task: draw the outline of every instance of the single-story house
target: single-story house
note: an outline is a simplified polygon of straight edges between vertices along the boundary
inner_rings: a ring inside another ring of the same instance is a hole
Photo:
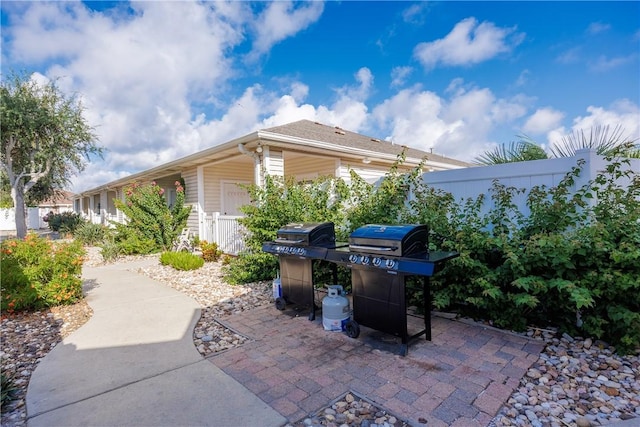
[[[174,161],[129,176],[77,194],[74,201],[74,210],[93,222],[107,224],[110,220],[123,221],[123,214],[115,208],[114,199],[123,200],[123,188],[132,182],[147,183],[154,181],[164,190],[169,204],[175,197],[175,182],[182,178],[185,183],[185,204],[193,206],[186,226],[202,239],[218,243],[225,251],[233,253],[234,231],[223,231],[225,217],[233,221],[241,214],[239,208],[250,202],[247,192],[238,184],[252,184],[261,185],[267,175],[293,177],[298,180],[309,180],[321,176],[331,176],[340,177],[348,181],[352,169],[368,182],[374,182],[385,174],[405,149],[406,159],[400,169],[412,170],[424,159],[425,172],[469,167],[468,163],[415,149],[308,120],[300,120],[292,123],[260,130]]]

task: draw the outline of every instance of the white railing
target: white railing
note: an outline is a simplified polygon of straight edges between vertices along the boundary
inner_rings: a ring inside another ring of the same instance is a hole
[[[218,211],[212,215],[205,215],[204,220],[204,233],[200,238],[209,242],[215,242],[218,246],[225,254],[236,255],[242,251],[245,247],[243,237],[244,229],[237,220],[243,216],[221,215]]]

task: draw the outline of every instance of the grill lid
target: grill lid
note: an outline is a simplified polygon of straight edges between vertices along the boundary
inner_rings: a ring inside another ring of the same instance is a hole
[[[333,222],[327,222],[323,223],[291,223],[284,226],[277,231],[277,237],[275,241],[277,243],[302,246],[333,246],[335,243],[335,230]]]
[[[428,229],[426,225],[380,225],[370,224],[361,227],[352,232],[349,238],[349,249],[354,252],[377,254],[396,256],[407,256],[427,252],[428,244]]]

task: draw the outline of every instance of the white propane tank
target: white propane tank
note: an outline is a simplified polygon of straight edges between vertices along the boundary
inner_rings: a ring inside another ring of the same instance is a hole
[[[343,296],[343,287],[340,285],[332,285],[328,287],[328,295],[322,300],[322,313],[324,330],[331,331],[343,331],[347,322],[350,318],[350,311],[349,302],[347,298]]]
[[[278,298],[282,297],[282,291],[281,280],[278,273],[278,275],[273,281],[272,287],[274,300],[278,299]]]

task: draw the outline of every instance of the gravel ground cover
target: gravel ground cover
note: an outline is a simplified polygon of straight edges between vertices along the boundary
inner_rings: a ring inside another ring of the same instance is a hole
[[[588,339],[584,340],[564,335],[559,337],[549,331],[531,330],[528,334],[546,340],[547,345],[540,357],[521,381],[519,386],[492,422],[491,426],[597,426],[620,420],[637,418],[640,426],[640,359],[637,354],[623,357],[618,356],[604,343]],[[59,342],[85,323],[93,313],[85,301],[74,305],[59,307],[32,313],[3,313],[0,333],[2,370],[13,377],[17,387],[15,400],[2,410],[1,425],[7,427],[21,427],[26,425],[25,395],[29,379],[38,362]],[[206,263],[204,267],[194,271],[182,272],[160,265],[138,271],[194,298],[202,306],[202,315],[194,331],[194,345],[204,357],[245,343],[246,338],[225,327],[215,319],[272,303],[270,282],[260,282],[243,286],[231,286],[223,283],[220,263]],[[375,427],[380,420],[380,425],[393,426],[402,425],[401,414],[390,414],[378,407],[347,394],[335,402],[330,402],[314,415],[295,423],[296,426],[333,425],[364,426]],[[97,248],[90,248],[84,265],[97,267],[103,263]],[[343,421],[341,413],[348,417],[349,412],[358,413],[357,423],[347,420],[339,424],[337,420]]]

